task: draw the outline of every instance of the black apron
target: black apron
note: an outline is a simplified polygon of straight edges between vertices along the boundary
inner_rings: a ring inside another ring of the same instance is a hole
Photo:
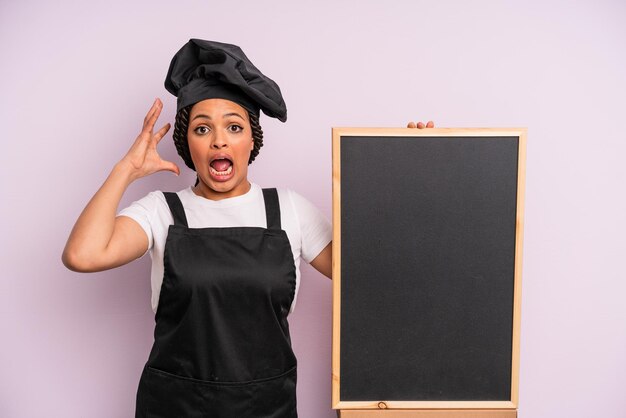
[[[174,218],[174,225],[170,225],[164,251],[164,275],[155,321],[154,344],[141,376],[137,394],[136,417],[297,418],[296,403],[296,359],[292,350],[287,318],[295,293],[295,266],[289,241],[285,231],[281,229],[280,208],[276,189],[263,189],[268,227],[188,228],[185,212],[176,193],[163,193]]]

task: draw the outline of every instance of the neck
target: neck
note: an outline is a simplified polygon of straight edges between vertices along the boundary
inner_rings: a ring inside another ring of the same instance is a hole
[[[216,201],[234,197],[240,196],[250,191],[251,187],[250,182],[246,179],[238,185],[231,189],[227,190],[216,190],[203,183],[201,180],[193,187],[192,186],[192,191],[198,196],[203,197],[207,199]]]

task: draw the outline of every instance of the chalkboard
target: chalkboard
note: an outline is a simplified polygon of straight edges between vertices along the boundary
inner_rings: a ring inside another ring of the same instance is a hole
[[[526,133],[524,129],[392,129],[334,128],[333,133],[333,200],[334,246],[333,407],[338,409],[357,408],[516,408],[519,354],[519,321],[523,192],[523,170]]]

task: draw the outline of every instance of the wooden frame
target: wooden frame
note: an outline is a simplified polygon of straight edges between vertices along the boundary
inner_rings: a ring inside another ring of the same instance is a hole
[[[526,147],[526,138],[527,132],[525,128],[508,128],[504,129],[484,128],[441,128],[419,129],[397,128],[332,128],[333,178],[333,338],[332,361],[332,408],[342,410],[337,413],[344,417],[437,417],[451,416],[458,417],[514,417],[518,406],[520,339],[522,254]],[[340,323],[341,304],[341,211],[340,202],[341,190],[340,143],[343,136],[404,137],[503,137],[519,137],[516,228],[514,279],[511,392],[511,401],[411,401],[373,400],[365,402],[340,401],[340,348],[341,334]],[[447,415],[444,410],[450,410]]]
[[[462,409],[447,410],[441,409],[427,410],[423,409],[419,410],[408,410],[404,409],[386,410],[344,409],[346,410],[338,410],[337,414],[339,418],[517,418],[517,411],[514,409],[501,410],[503,409]]]

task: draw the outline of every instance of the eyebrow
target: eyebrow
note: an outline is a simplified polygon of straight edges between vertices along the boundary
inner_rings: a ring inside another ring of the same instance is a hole
[[[240,118],[245,121],[245,119],[239,114],[235,112],[230,112],[232,113],[227,113],[223,115],[223,117],[236,116]],[[198,118],[205,118],[210,120],[213,119],[209,116],[204,114],[199,114],[193,117],[195,118],[191,119],[194,120]]]

